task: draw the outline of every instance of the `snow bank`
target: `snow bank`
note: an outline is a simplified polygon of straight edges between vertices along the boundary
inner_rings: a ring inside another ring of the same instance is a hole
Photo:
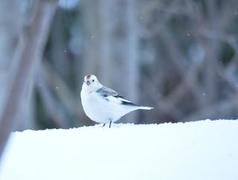
[[[110,180],[114,179],[127,180],[176,180],[238,180],[238,121],[227,120],[213,121],[208,121],[172,124],[150,125],[124,125],[120,124],[113,128],[103,128],[99,126],[89,127],[84,127],[75,129],[63,130],[26,131],[13,133],[4,158],[2,164],[0,176],[0,180]]]

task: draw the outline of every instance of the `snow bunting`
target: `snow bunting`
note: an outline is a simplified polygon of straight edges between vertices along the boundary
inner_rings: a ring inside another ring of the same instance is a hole
[[[109,88],[104,86],[100,83],[95,75],[87,75],[84,77],[84,81],[82,86],[81,95],[81,100],[83,108],[87,116],[92,120],[99,123],[103,123],[103,127],[107,123],[109,123],[109,127],[111,127],[111,123],[114,122],[118,121],[121,117],[128,113],[132,111],[139,110],[137,109],[150,110],[154,108],[152,107],[140,106],[133,103],[132,102],[125,99],[121,96],[115,91]]]

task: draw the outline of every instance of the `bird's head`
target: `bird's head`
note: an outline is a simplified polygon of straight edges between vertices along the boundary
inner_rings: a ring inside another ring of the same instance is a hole
[[[89,92],[95,91],[100,88],[102,87],[101,83],[100,83],[95,75],[89,74],[90,75],[86,75],[84,78],[84,82],[83,84],[85,85],[83,85],[88,91]]]

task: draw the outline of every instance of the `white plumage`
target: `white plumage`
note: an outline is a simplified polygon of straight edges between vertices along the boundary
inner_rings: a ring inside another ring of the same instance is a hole
[[[100,83],[95,75],[88,75],[84,77],[84,82],[82,86],[81,95],[81,100],[83,108],[87,116],[92,120],[99,123],[109,123],[109,127],[110,127],[112,122],[114,122],[118,121],[121,117],[130,112],[133,111],[140,109],[147,110],[153,109],[153,107],[139,106],[127,100],[122,97],[115,91],[111,89],[104,86]]]

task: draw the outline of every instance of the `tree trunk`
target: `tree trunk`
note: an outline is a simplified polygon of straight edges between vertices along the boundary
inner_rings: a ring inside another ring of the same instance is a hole
[[[14,58],[9,59],[13,63],[9,74],[9,78],[7,84],[8,88],[6,94],[6,98],[3,104],[2,108],[0,126],[0,159],[6,143],[11,132],[16,125],[17,124],[16,119],[20,120],[25,117],[20,117],[19,110],[21,110],[21,107],[25,105],[25,96],[27,88],[30,84],[29,82],[34,78],[33,71],[41,57],[42,53],[46,40],[50,23],[52,18],[57,4],[56,1],[44,1],[40,0],[42,1],[37,1],[32,12],[34,12],[31,19],[29,21],[24,27],[19,39],[20,39],[17,45],[17,48],[14,54]],[[4,15],[11,16],[16,16],[10,11]]]

